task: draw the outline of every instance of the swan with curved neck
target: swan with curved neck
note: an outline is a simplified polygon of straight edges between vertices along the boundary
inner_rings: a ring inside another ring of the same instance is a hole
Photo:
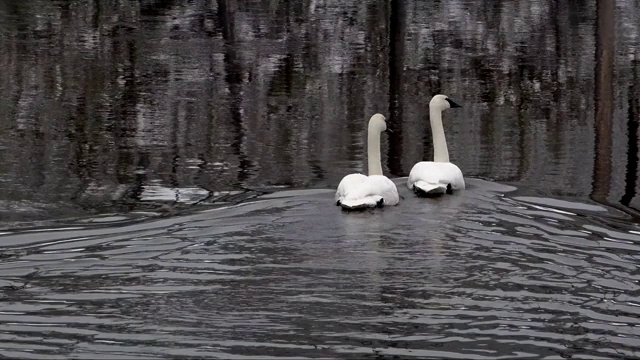
[[[434,161],[422,161],[415,164],[411,171],[406,185],[417,194],[424,196],[434,196],[452,192],[456,190],[462,190],[466,187],[461,170],[455,165],[449,162],[449,156],[442,119],[442,112],[448,109],[462,107],[445,95],[440,94],[434,96],[429,104],[429,109],[430,123],[433,137],[434,157]]]
[[[368,176],[357,173],[348,175],[343,178],[338,186],[335,196],[336,204],[341,206],[344,210],[354,210],[398,204],[399,198],[396,185],[389,179],[383,175],[382,168],[380,150],[380,134],[387,130],[385,118],[382,114],[375,114],[369,119],[368,130],[367,150],[368,168]]]

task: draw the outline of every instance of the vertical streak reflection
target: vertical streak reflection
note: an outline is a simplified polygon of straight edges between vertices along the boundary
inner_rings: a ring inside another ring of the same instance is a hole
[[[402,166],[403,140],[402,128],[403,118],[403,91],[402,87],[403,83],[404,56],[405,50],[404,42],[406,37],[406,28],[405,24],[406,18],[406,5],[404,0],[390,0],[391,4],[390,9],[389,42],[390,51],[389,56],[389,102],[389,114],[390,118],[388,123],[389,127],[393,132],[389,134],[389,147],[388,164],[389,172],[393,175],[399,176],[404,175]]]
[[[627,163],[625,178],[625,192],[620,201],[624,206],[629,206],[636,195],[636,190],[638,174],[639,148],[638,144],[639,136],[638,132],[640,129],[640,90],[639,86],[640,78],[638,72],[640,62],[637,58],[632,61],[633,75],[633,80],[630,84],[628,90],[628,120],[627,124],[628,136]]]
[[[249,178],[249,170],[251,163],[247,155],[244,142],[246,141],[246,129],[243,121],[242,108],[242,70],[239,58],[236,52],[236,37],[234,19],[234,2],[229,2],[225,0],[218,0],[218,16],[225,45],[224,64],[226,76],[225,79],[229,87],[230,97],[230,114],[235,136],[231,146],[235,154],[239,158],[238,181],[241,185]]]
[[[591,198],[596,201],[606,202],[610,187],[612,166],[611,162],[612,148],[612,139],[611,135],[613,108],[613,83],[615,44],[615,10],[616,4],[615,0],[598,0],[597,5],[597,22],[595,34],[596,38],[595,98],[595,152],[592,188]]]

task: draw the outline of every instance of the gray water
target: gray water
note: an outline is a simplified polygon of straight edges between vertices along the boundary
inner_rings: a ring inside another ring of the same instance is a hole
[[[115,217],[100,217],[67,228],[31,230],[2,235],[0,241],[12,251],[5,253],[0,273],[6,285],[0,306],[0,355],[24,358],[248,358],[464,358],[627,358],[640,355],[640,293],[638,263],[640,256],[640,229],[622,221],[619,214],[597,205],[518,195],[516,188],[472,179],[463,195],[439,199],[418,199],[401,186],[402,205],[373,212],[345,214],[332,205],[332,190],[284,191],[253,201],[183,216],[131,222]]]
[[[109,358],[329,358],[333,359],[454,358],[640,358],[640,237],[638,192],[640,121],[640,7],[637,1],[449,0],[445,1],[236,1],[0,0],[0,357],[27,359]],[[366,170],[366,121],[375,111],[385,114],[393,133],[382,138],[383,171],[396,182],[403,197],[399,206],[348,215],[333,204],[333,191],[344,174]],[[445,93],[464,106],[443,114],[450,157],[464,172],[469,189],[459,195],[435,199],[416,199],[403,184],[413,163],[433,157],[427,103],[435,93]]]

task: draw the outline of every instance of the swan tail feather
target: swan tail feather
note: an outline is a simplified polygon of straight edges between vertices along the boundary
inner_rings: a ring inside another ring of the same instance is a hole
[[[355,199],[343,199],[339,205],[345,210],[360,210],[383,206],[384,200],[381,196],[367,196],[363,198]]]
[[[444,194],[449,192],[450,186],[446,184],[440,183],[430,183],[423,181],[416,181],[413,185],[413,191],[417,194],[421,196],[436,196]]]

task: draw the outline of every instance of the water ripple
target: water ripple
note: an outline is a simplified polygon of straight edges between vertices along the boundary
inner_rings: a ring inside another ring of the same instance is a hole
[[[640,237],[634,224],[623,228],[617,220],[609,226],[606,219],[617,216],[599,205],[549,202],[538,198],[510,197],[513,188],[470,178],[468,190],[460,196],[437,199],[417,199],[403,189],[403,206],[372,213],[344,214],[332,205],[332,191],[279,192],[249,203],[170,218],[119,223],[117,227],[97,227],[88,222],[64,229],[8,232],[0,236],[1,249],[0,356],[31,359],[92,358],[264,358],[442,358],[479,359],[567,357],[580,358],[626,358],[640,356],[640,274],[636,261],[640,255]]]

